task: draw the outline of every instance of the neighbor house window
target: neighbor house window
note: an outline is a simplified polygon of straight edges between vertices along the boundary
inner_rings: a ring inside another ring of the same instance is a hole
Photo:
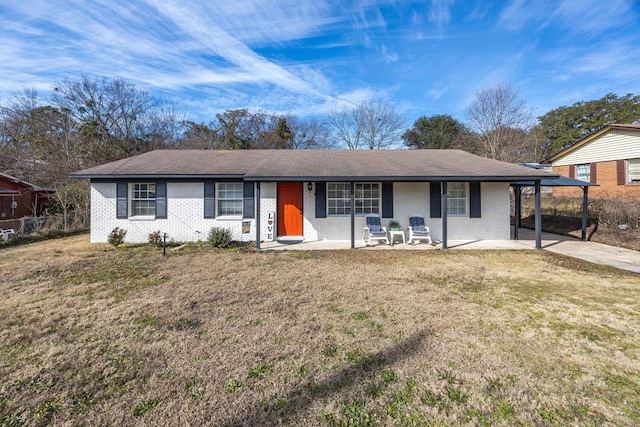
[[[380,183],[355,183],[354,193],[355,215],[379,214],[381,201],[380,192]],[[327,183],[327,196],[328,216],[351,215],[350,204],[350,183],[346,182]]]
[[[468,188],[468,183],[464,182],[451,182],[447,184],[447,188],[448,198],[447,196],[448,205],[447,216],[467,216],[469,202],[468,195],[469,195]]]
[[[581,165],[576,165],[576,179],[584,181],[590,182],[591,176],[590,177],[591,165],[589,164],[579,164]]]
[[[628,163],[628,183],[633,183],[640,184],[640,157],[635,159],[629,159],[627,165]]]
[[[155,217],[156,211],[156,183],[132,183],[130,186],[130,217],[147,216]]]
[[[226,183],[222,182],[217,184],[217,216],[241,216],[243,213],[243,182],[232,182]]]

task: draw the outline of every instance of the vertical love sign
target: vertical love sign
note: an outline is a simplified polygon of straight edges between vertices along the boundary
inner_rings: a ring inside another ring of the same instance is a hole
[[[267,213],[266,226],[267,233],[266,237],[266,241],[272,241],[274,240],[275,218],[275,213],[274,211],[270,211]]]

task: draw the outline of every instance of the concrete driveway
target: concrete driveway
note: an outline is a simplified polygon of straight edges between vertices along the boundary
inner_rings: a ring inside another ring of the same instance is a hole
[[[542,245],[543,249],[549,251],[595,263],[614,267],[638,273],[640,273],[640,252],[632,250],[589,241],[583,242],[575,238],[548,233],[542,233]],[[518,242],[525,244],[531,248],[535,248],[535,239],[533,230],[525,229],[520,229],[519,234],[521,238]]]

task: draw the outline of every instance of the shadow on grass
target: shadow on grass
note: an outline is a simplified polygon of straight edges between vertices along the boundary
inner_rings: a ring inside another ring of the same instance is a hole
[[[220,425],[225,427],[238,426],[250,426],[270,424],[282,421],[281,417],[292,417],[308,408],[317,400],[326,398],[356,384],[362,383],[380,370],[387,368],[421,349],[428,334],[425,330],[414,334],[403,342],[399,344],[361,358],[356,362],[330,375],[323,381],[311,384],[301,385],[293,389],[284,397],[273,395],[270,400],[272,403],[268,405],[259,404],[246,410],[244,414],[239,415]]]

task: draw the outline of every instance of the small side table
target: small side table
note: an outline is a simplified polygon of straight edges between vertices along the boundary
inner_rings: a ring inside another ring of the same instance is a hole
[[[390,245],[393,246],[395,237],[397,236],[401,236],[402,237],[402,241],[406,246],[406,239],[404,231],[400,230],[391,230],[393,231],[389,231],[389,237]]]

